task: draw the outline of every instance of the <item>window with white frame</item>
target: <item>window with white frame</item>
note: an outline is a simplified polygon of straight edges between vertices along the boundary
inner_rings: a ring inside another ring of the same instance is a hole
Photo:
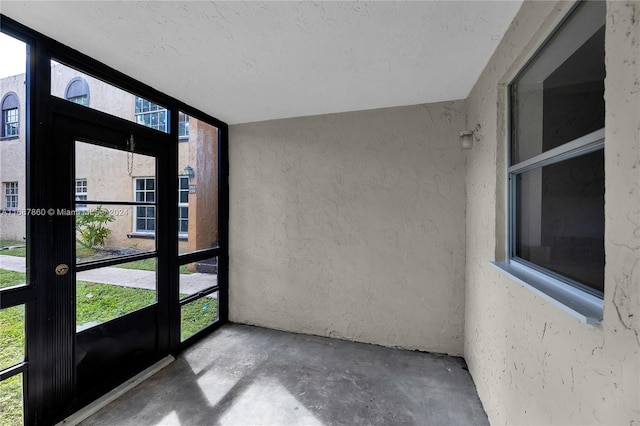
[[[1,119],[2,123],[1,136],[9,138],[18,136],[19,132],[19,103],[17,95],[12,92],[5,95],[2,99],[2,114]]]
[[[189,186],[189,180],[188,176],[179,176],[178,198],[179,222],[179,234],[182,236],[186,236],[188,231],[188,208]]]
[[[79,201],[87,201],[87,179],[75,179],[75,198],[76,202]],[[76,203],[76,209],[75,207],[76,212],[85,212],[89,210],[86,204],[80,204]]]
[[[178,128],[179,138],[182,142],[188,140],[189,136],[189,116],[186,114],[180,111],[179,113],[178,122]]]
[[[554,286],[570,288],[602,299],[604,291],[604,152],[605,2],[585,2],[578,5],[564,22],[510,84],[511,110],[511,135],[509,176],[509,248],[509,262],[543,276]]]
[[[180,236],[186,236],[188,232],[188,209],[189,181],[188,176],[179,176],[178,195],[178,230]],[[134,228],[134,232],[149,233],[155,232],[155,206],[135,206]],[[147,202],[151,203],[155,201],[155,178],[149,177],[134,178],[135,202]]]
[[[16,210],[18,207],[18,182],[4,182],[4,208],[7,210]]]
[[[168,121],[168,112],[165,108],[140,97],[135,97],[135,111],[136,123],[148,127],[167,133],[168,129],[167,123]]]
[[[155,206],[135,206],[134,228],[134,232],[151,233],[155,232]],[[143,177],[139,178],[135,178],[134,182],[135,202],[147,202],[151,203],[155,202],[155,178],[149,177]]]

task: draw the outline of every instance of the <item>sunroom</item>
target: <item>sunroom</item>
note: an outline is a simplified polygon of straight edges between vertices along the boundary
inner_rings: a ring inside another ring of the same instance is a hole
[[[634,1],[524,1],[326,2],[1,2],[0,256],[0,424],[396,424],[634,424],[640,421],[640,9]]]

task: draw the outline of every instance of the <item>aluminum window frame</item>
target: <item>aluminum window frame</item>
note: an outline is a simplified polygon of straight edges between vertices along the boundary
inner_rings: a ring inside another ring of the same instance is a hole
[[[595,131],[511,166],[507,170],[508,193],[507,198],[507,224],[507,263],[516,263],[519,267],[532,270],[547,277],[550,283],[557,285],[570,285],[578,290],[589,294],[603,300],[604,294],[586,285],[519,257],[516,254],[517,222],[517,176],[525,172],[538,169],[548,165],[555,164],[604,149],[605,128]]]
[[[513,91],[516,82],[527,68],[574,14],[582,2],[578,1],[565,9],[564,16],[558,19],[553,29],[548,30],[545,36],[531,52],[527,59],[520,61],[519,69],[510,72],[510,77],[504,81],[505,128],[506,156],[504,209],[505,207],[504,259],[490,262],[491,266],[562,310],[586,324],[597,325],[601,324],[603,319],[603,296],[597,290],[515,256],[516,228],[516,177],[521,173],[564,161],[604,149],[605,128],[599,129],[517,163],[512,164],[513,131],[514,127]]]

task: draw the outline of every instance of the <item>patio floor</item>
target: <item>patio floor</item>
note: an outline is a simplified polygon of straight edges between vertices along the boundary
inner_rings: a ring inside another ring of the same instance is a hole
[[[241,325],[229,324],[201,341],[179,356],[173,363],[84,421],[81,425],[162,425],[265,424],[292,425],[349,424],[486,425],[488,421],[463,358],[403,350]]]

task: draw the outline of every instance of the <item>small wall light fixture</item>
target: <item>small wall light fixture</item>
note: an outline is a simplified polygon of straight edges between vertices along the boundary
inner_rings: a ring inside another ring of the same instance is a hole
[[[473,148],[474,139],[476,141],[480,141],[479,131],[481,127],[478,123],[474,130],[468,130],[460,132],[459,141],[460,139],[460,148],[464,150]]]
[[[184,168],[184,172],[188,177],[188,178],[190,181],[194,179],[195,175],[195,170],[189,165],[188,165]]]

